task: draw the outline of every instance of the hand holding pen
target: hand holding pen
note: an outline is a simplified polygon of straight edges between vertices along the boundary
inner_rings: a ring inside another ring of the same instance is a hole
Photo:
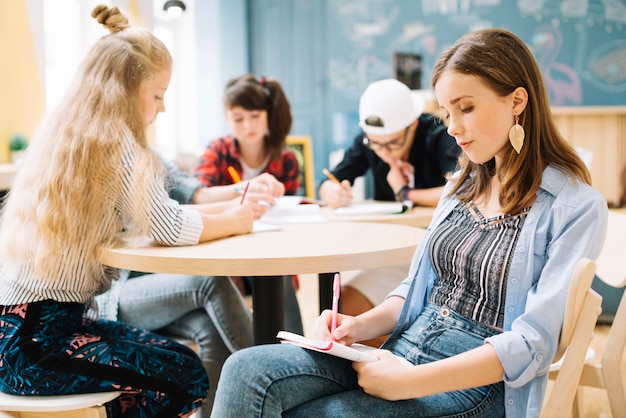
[[[326,203],[333,208],[348,206],[352,200],[351,186],[348,180],[339,181],[329,170],[323,168],[323,172],[330,180],[322,183],[319,192],[321,199]]]

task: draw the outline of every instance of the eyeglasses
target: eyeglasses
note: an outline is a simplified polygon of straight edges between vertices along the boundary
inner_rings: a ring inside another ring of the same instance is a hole
[[[405,145],[407,138],[409,127],[407,127],[402,134],[398,137],[384,143],[373,141],[366,136],[363,137],[363,144],[370,149],[374,151],[379,151],[385,148],[389,151],[394,151],[399,150]]]

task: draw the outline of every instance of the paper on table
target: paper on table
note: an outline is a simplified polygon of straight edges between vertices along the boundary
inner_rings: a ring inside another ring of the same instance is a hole
[[[296,345],[311,350],[325,353],[353,361],[362,362],[368,362],[377,361],[378,359],[367,352],[375,349],[372,347],[360,344],[355,344],[348,346],[332,341],[323,341],[313,340],[297,334],[286,331],[279,331],[276,338],[282,339],[281,343],[286,343]]]
[[[333,213],[336,215],[353,215],[376,214],[400,214],[412,208],[412,202],[406,201],[404,202],[374,203],[356,203],[346,207],[342,207],[335,209]]]
[[[299,196],[284,196],[276,200],[275,206],[264,214],[264,216],[259,219],[263,222],[276,225],[294,223],[313,223],[328,222],[328,219],[321,214],[320,206],[317,204],[302,204],[303,197]]]
[[[277,225],[267,223],[258,221],[254,221],[253,224],[253,229],[251,233],[272,231],[281,230],[281,227]]]

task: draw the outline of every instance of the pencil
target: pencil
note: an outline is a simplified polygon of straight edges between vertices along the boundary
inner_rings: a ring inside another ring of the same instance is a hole
[[[245,197],[249,187],[250,183],[251,182],[247,182],[247,183],[241,198],[240,204],[243,204],[244,200]]]
[[[331,180],[337,184],[341,186],[341,183],[328,169],[324,168],[322,169],[323,173]]]
[[[227,170],[232,179],[234,183],[240,183],[241,181],[241,179],[235,168],[232,166],[228,166]]]

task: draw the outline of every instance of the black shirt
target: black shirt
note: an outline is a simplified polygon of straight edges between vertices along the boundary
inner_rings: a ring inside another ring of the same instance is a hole
[[[414,166],[415,184],[416,190],[441,186],[447,182],[445,176],[457,169],[457,159],[461,151],[454,138],[447,133],[447,127],[434,116],[429,114],[422,114],[419,119],[412,146],[409,152],[408,162]],[[353,185],[354,179],[365,174],[369,169],[373,169],[374,189],[373,200],[391,201],[395,200],[394,192],[388,183],[386,177],[389,171],[389,166],[372,151],[363,144],[364,133],[360,133],[354,140],[353,145],[346,151],[343,159],[332,172],[340,181],[347,179]]]

